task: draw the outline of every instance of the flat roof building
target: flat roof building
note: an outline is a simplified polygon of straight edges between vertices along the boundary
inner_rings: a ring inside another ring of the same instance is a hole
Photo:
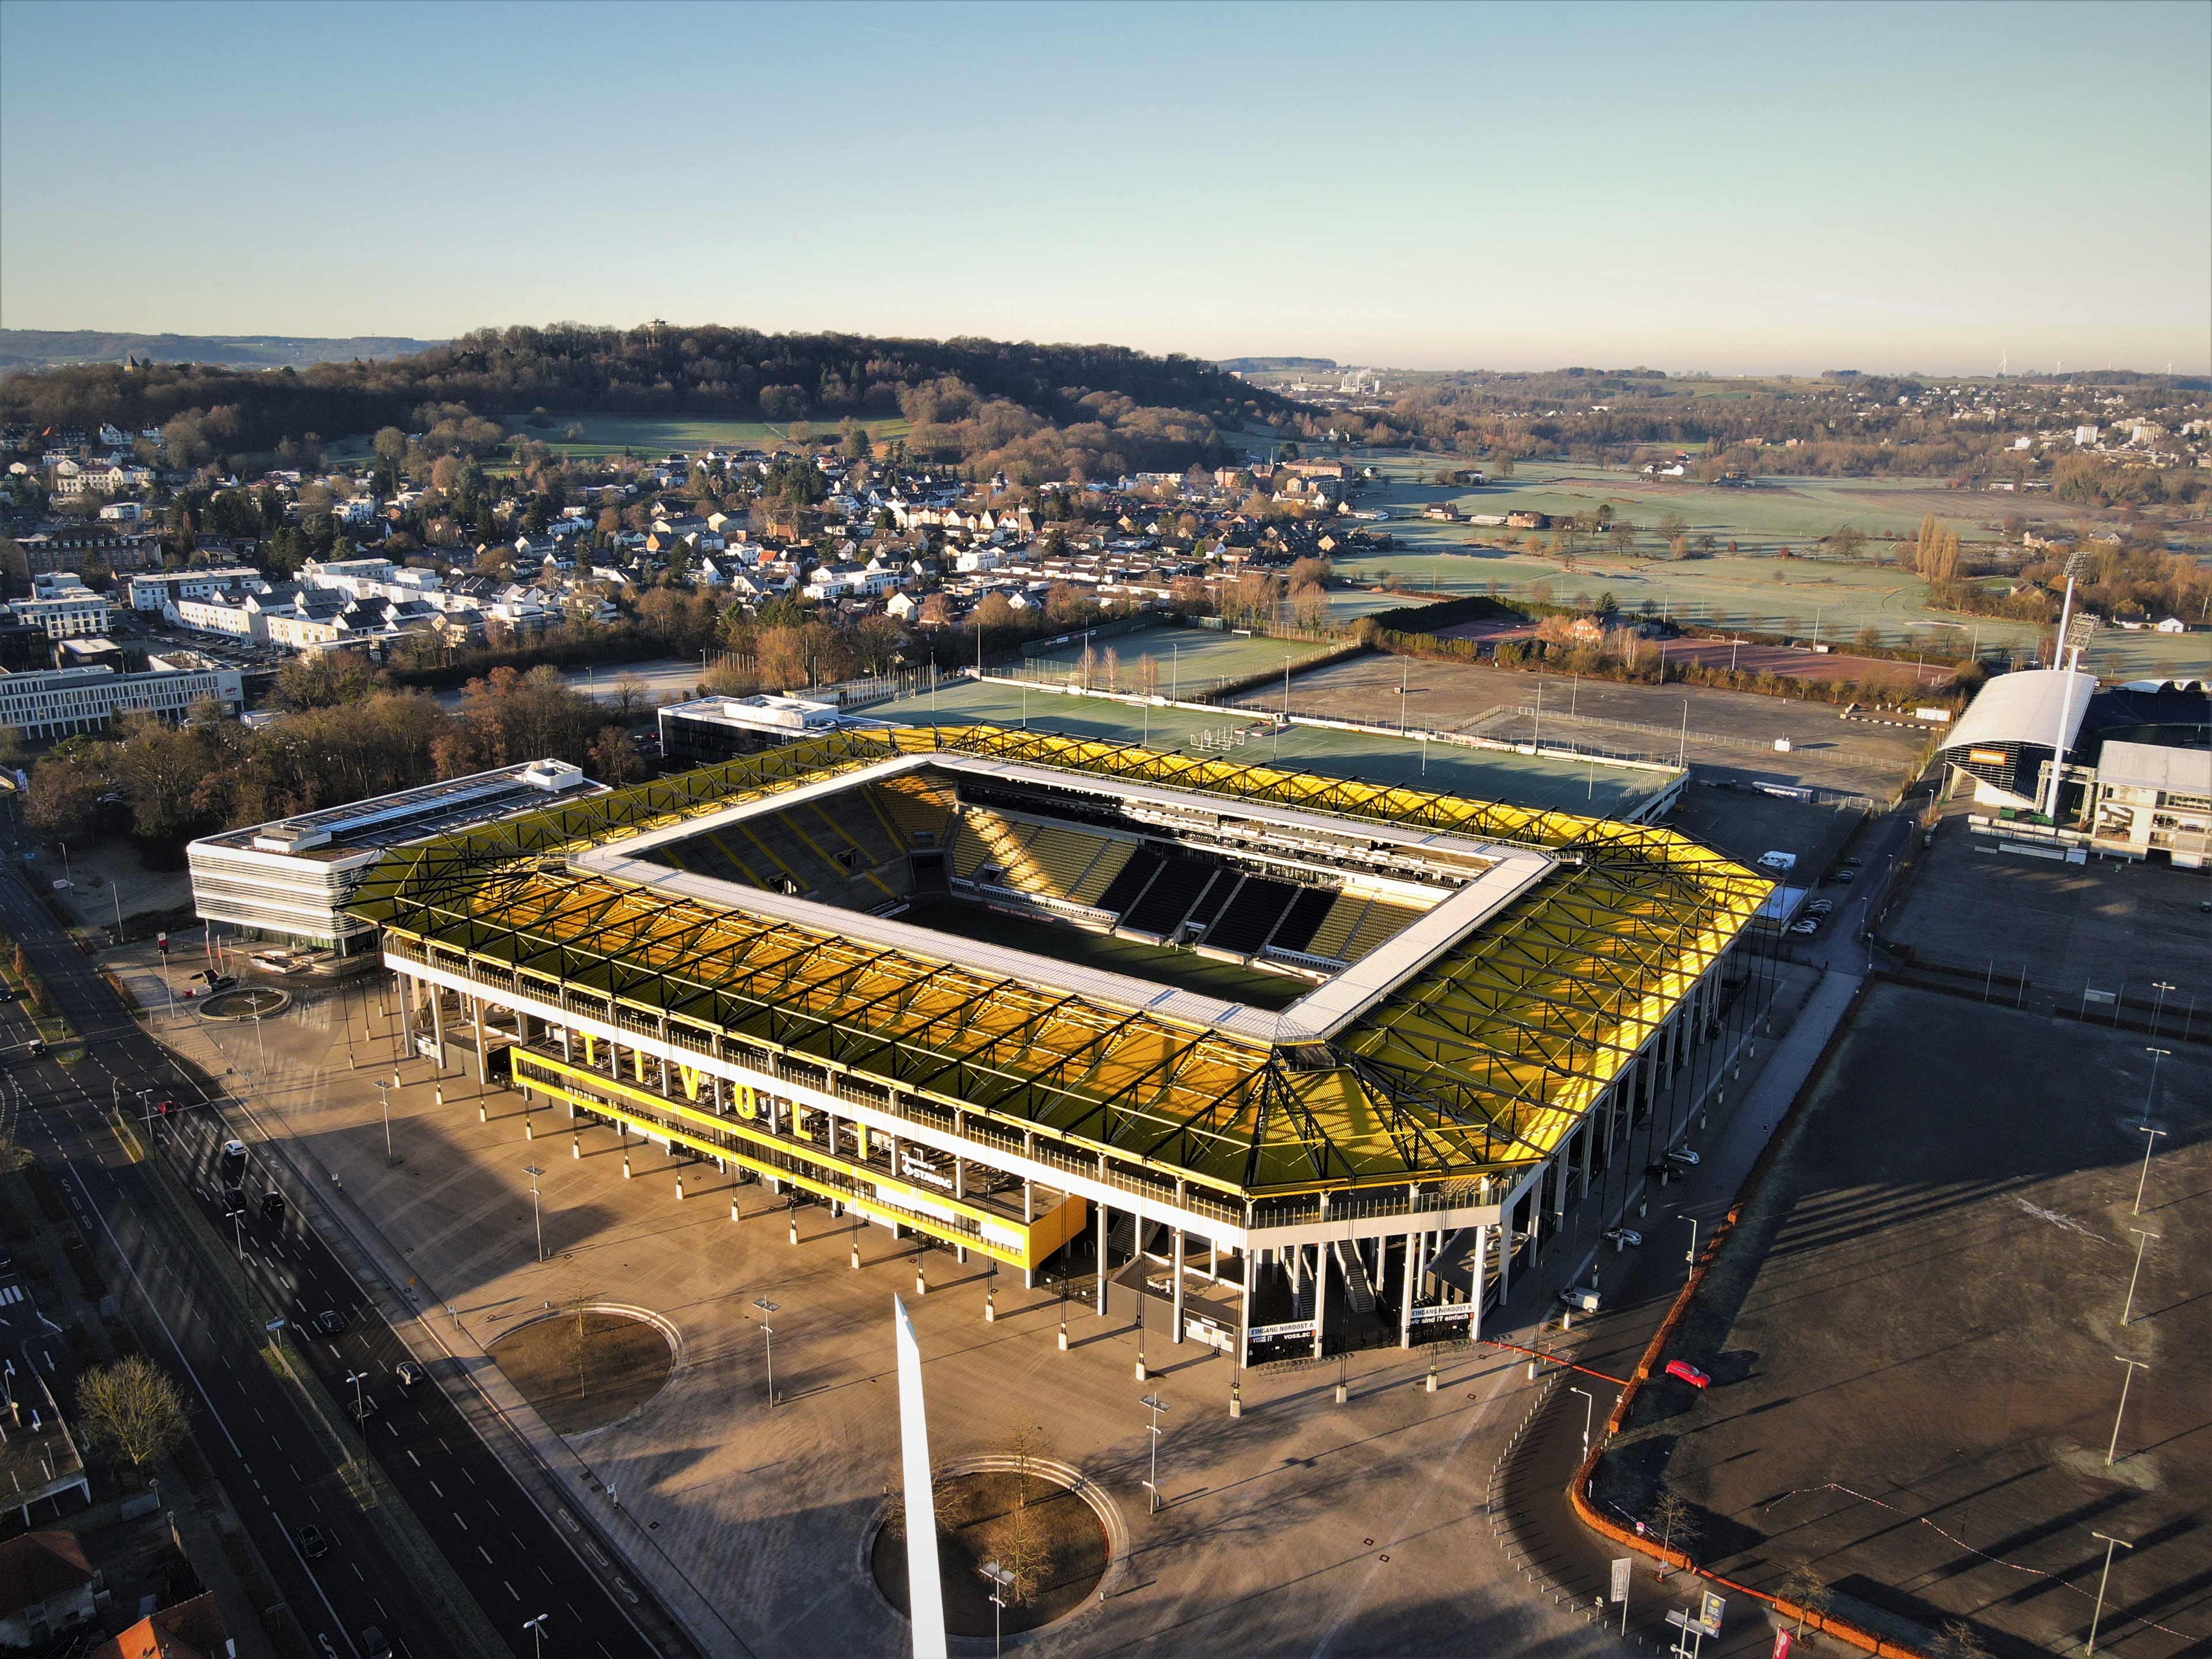
[[[836,704],[768,694],[744,696],[703,698],[664,707],[659,711],[662,754],[672,764],[698,765],[733,759],[777,744],[823,735],[838,727],[841,714]]]
[[[120,714],[150,712],[170,720],[180,720],[198,703],[211,700],[234,715],[243,708],[243,678],[239,670],[216,667],[125,673],[99,665],[0,674],[0,726],[12,727],[27,739],[44,740],[106,731]]]
[[[343,913],[362,877],[388,849],[546,805],[549,802],[599,792],[601,787],[570,764],[549,759],[498,769],[201,838],[187,848],[196,914],[204,919],[262,937],[277,938],[347,953],[363,947],[374,938],[374,926]]]

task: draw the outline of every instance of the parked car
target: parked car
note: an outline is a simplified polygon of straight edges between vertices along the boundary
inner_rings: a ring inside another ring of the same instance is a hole
[[[1625,1249],[1640,1247],[1644,1242],[1642,1234],[1635,1230],[1625,1227],[1619,1227],[1608,1231],[1604,1237],[1614,1244],[1617,1252]]]
[[[1814,899],[1806,907],[1808,915],[1817,917],[1825,916],[1832,913],[1834,908],[1834,901],[1827,898]]]
[[[1809,917],[1797,921],[1791,925],[1788,931],[1794,936],[1814,936],[1820,932],[1820,919],[1815,917]]]
[[[329,1541],[319,1527],[310,1524],[295,1528],[294,1540],[302,1556],[310,1561],[322,1559],[328,1553]]]
[[[1698,1152],[1686,1147],[1670,1149],[1663,1155],[1667,1160],[1686,1168],[1693,1168],[1699,1165],[1701,1159]]]
[[[1666,1374],[1682,1381],[1700,1390],[1709,1388],[1711,1381],[1709,1375],[1684,1359],[1670,1360],[1665,1368]]]
[[[1850,868],[1843,868],[1836,872],[1832,879],[1838,884],[1850,884],[1856,878],[1856,871]]]

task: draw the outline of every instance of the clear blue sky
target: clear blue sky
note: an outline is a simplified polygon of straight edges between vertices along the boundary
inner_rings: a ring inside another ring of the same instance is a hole
[[[2212,5],[58,5],[0,3],[0,326],[431,337],[505,322],[719,321],[775,329],[1110,341],[1204,356],[1296,353],[1402,367],[1651,364],[1676,370],[1988,369],[2073,364],[2212,367]]]

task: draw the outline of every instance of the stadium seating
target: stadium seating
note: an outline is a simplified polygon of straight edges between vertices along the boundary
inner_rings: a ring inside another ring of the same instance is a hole
[[[1266,942],[1302,890],[1293,884],[1248,875],[1231,900],[1206,935],[1205,943],[1216,949],[1241,955],[1255,953]]]
[[[1093,900],[1097,908],[1121,915],[1141,895],[1166,860],[1150,845],[1138,848]]]
[[[1346,961],[1355,961],[1396,934],[1422,914],[1419,910],[1376,899],[1370,904],[1341,954]]]
[[[1358,923],[1370,902],[1367,896],[1345,892],[1338,894],[1307,944],[1301,947],[1306,953],[1324,958],[1340,959]]]
[[[1188,923],[1202,929],[1211,925],[1229,902],[1241,878],[1240,873],[1232,868],[1222,867],[1215,872],[1214,878],[1189,911],[1186,919]]]
[[[1184,917],[1213,872],[1213,866],[1179,854],[1169,854],[1163,861],[1162,868],[1135,903],[1121,913],[1121,925],[1135,933],[1163,936],[1169,934]]]
[[[1321,923],[1331,912],[1339,896],[1331,889],[1305,887],[1294,897],[1282,922],[1267,942],[1271,948],[1289,951],[1305,952]]]
[[[1078,902],[1096,907],[1111,883],[1118,877],[1138,850],[1137,843],[1116,837],[1107,839],[1093,862],[1072,889],[1069,896]]]
[[[942,848],[951,829],[954,799],[950,787],[917,774],[907,774],[867,787],[871,796],[908,846],[927,844]]]

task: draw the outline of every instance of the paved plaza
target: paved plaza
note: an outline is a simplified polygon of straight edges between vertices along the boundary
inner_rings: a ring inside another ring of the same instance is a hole
[[[805,1207],[793,1245],[781,1200],[630,1141],[630,1179],[615,1130],[589,1127],[578,1139],[558,1109],[525,1113],[520,1097],[405,1057],[388,1099],[395,1164],[387,1165],[375,1079],[393,1077],[395,1031],[371,977],[358,994],[312,993],[258,1028],[168,1014],[148,964],[115,958],[164,1040],[231,1085],[301,1168],[331,1183],[337,1212],[374,1226],[368,1252],[423,1316],[399,1326],[419,1354],[472,1373],[553,1468],[567,1499],[587,1511],[717,1651],[763,1655],[902,1652],[908,1637],[867,1577],[865,1553],[897,1468],[890,1301],[906,1296],[924,1345],[935,1461],[1000,1452],[1021,1428],[1100,1486],[1117,1509],[1127,1549],[1089,1606],[1026,1640],[1055,1653],[1590,1654],[1610,1648],[1603,1636],[1531,1591],[1495,1543],[1486,1511],[1486,1478],[1504,1437],[1526,1409],[1524,1367],[1493,1349],[1443,1348],[1437,1390],[1426,1391],[1427,1353],[1389,1348],[1288,1372],[1246,1373],[1242,1419],[1229,1416],[1232,1361],[1198,1345],[1148,1340],[1149,1381],[1137,1381],[1138,1333],[1078,1299],[1066,1304],[1069,1348],[1060,1349],[1060,1292],[998,1275],[995,1322],[982,1316],[994,1281],[985,1263],[933,1251],[918,1297],[913,1243]],[[676,1332],[681,1349],[668,1386],[632,1417],[560,1442],[504,1382],[483,1351],[516,1324],[579,1301],[649,1310]],[[1592,1219],[1577,1215],[1541,1274],[1517,1275],[1509,1335],[1591,1238]],[[1147,1516],[1146,1394],[1169,1402],[1160,1451],[1163,1512]],[[527,1165],[539,1166],[546,1261],[538,1261]],[[766,1404],[769,1340],[778,1406]],[[775,1303],[769,1338],[758,1300]]]

